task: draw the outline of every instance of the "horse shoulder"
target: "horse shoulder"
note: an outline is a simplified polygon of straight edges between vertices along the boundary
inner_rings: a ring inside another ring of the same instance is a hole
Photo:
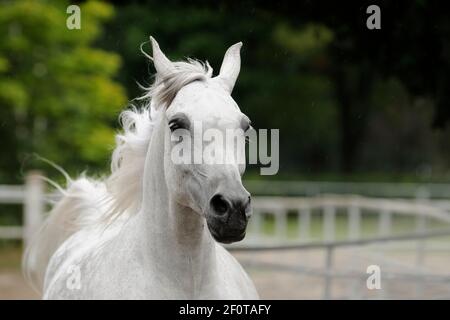
[[[248,275],[241,265],[232,254],[219,244],[217,244],[217,251],[219,270],[219,274],[223,275],[222,279],[224,280],[223,286],[228,289],[232,295],[231,299],[259,299],[257,291],[253,282]]]
[[[118,292],[123,292],[124,288],[120,284],[122,283],[121,278],[125,278],[131,276],[125,271],[130,270],[129,266],[135,261],[128,259],[129,253],[122,248],[124,241],[122,234],[113,228],[107,231],[91,230],[82,230],[76,233],[66,240],[57,250],[50,259],[45,278],[44,291],[44,299],[86,299],[93,298],[102,299],[115,297]],[[122,268],[125,260],[127,268]],[[133,270],[139,270],[139,268],[131,268]],[[122,244],[119,246],[115,245],[118,243]]]

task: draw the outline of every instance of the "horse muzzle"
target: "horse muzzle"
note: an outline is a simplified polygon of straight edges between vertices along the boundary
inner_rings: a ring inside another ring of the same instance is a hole
[[[229,197],[224,194],[217,193],[210,200],[209,211],[206,216],[208,228],[216,241],[223,243],[230,243],[240,241],[245,237],[248,221],[251,215],[251,199],[249,195]]]

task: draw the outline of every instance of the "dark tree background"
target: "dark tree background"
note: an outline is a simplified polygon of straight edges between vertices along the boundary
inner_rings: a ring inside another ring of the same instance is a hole
[[[137,46],[151,33],[158,38],[169,55],[175,59],[186,55],[209,60],[217,69],[226,46],[240,40],[244,41],[242,74],[235,92],[236,98],[258,126],[281,128],[281,164],[285,172],[312,173],[334,172],[339,174],[379,172],[395,175],[404,173],[431,172],[448,172],[448,156],[445,145],[448,140],[450,53],[449,49],[450,27],[449,12],[439,1],[366,1],[356,2],[312,1],[234,2],[136,1],[126,5],[116,2],[119,13],[117,19],[108,25],[108,36],[101,42],[106,48],[117,51],[126,59],[121,77],[132,97],[138,94],[134,80],[148,79],[146,65],[136,51]],[[381,30],[368,30],[366,7],[376,3],[381,9]]]

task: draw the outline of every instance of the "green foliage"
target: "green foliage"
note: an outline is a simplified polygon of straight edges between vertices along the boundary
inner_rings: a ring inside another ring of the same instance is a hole
[[[279,24],[275,30],[276,37],[278,41],[279,45],[287,47],[292,51],[302,56],[310,56],[320,50],[324,50],[333,39],[333,33],[325,26],[318,24],[309,24],[299,30],[293,28],[286,24]]]
[[[113,142],[114,131],[112,126],[120,109],[124,107],[127,100],[125,91],[114,79],[121,64],[121,59],[117,54],[93,48],[93,44],[102,32],[102,23],[113,17],[113,6],[102,2],[89,1],[81,5],[81,30],[69,30],[66,25],[68,3],[64,1],[35,1],[22,0],[13,2],[5,2],[0,5],[0,32],[3,36],[0,42],[0,131],[2,154],[0,158],[0,182],[17,182],[22,165],[37,167],[39,163],[31,164],[26,161],[34,153],[51,160],[72,172],[81,170],[80,163],[86,164],[93,168],[104,168]]]

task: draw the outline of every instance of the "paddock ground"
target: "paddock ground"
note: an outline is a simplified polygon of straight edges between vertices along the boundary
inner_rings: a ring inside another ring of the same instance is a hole
[[[450,252],[446,250],[436,250],[427,253],[421,270],[429,275],[447,275],[446,279],[432,277],[424,282],[419,282],[408,279],[400,279],[398,274],[417,274],[415,266],[417,257],[414,251],[407,248],[400,249],[380,250],[370,247],[365,247],[359,251],[339,249],[334,253],[334,271],[340,273],[345,272],[353,272],[347,277],[333,279],[330,292],[332,298],[393,299],[391,298],[410,299],[423,298],[427,299],[442,298],[450,298]],[[324,285],[323,269],[325,258],[324,252],[319,249],[299,252],[263,252],[259,253],[237,252],[233,254],[245,267],[256,285],[261,297],[267,299],[323,299]],[[21,252],[20,248],[0,248],[0,299],[38,299],[38,295],[25,283],[19,270]],[[368,290],[366,286],[366,267],[372,264],[380,265],[382,274],[381,279],[381,290]],[[283,272],[279,267],[273,270],[273,264],[282,265]]]

